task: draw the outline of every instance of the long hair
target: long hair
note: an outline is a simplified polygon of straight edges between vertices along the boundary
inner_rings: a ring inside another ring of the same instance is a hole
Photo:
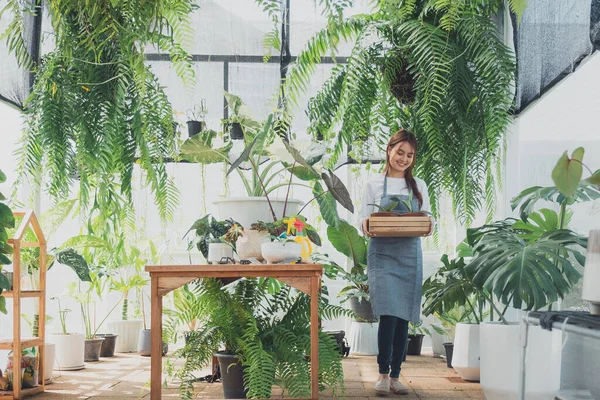
[[[384,172],[386,176],[390,168],[390,163],[389,150],[393,149],[398,144],[402,142],[406,142],[413,147],[415,154],[411,164],[405,171],[405,178],[408,188],[413,192],[413,196],[417,198],[420,207],[422,206],[423,202],[422,194],[419,192],[416,181],[413,175],[413,169],[416,161],[417,149],[418,148],[415,134],[405,129],[401,129],[393,134],[390,139],[386,148],[386,162]]]

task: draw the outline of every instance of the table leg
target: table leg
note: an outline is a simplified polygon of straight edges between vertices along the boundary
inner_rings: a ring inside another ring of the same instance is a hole
[[[162,366],[162,296],[159,295],[158,290],[159,277],[152,277],[151,280],[151,397],[150,395],[151,400],[161,400]]]
[[[318,383],[319,373],[319,343],[318,332],[319,328],[318,307],[319,292],[320,286],[320,281],[319,277],[312,277],[311,280],[310,294],[311,298],[311,310],[310,314],[311,322],[311,399],[318,399],[319,395],[319,387]]]

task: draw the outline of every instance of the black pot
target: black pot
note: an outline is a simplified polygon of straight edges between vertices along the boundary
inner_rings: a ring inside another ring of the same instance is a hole
[[[104,338],[101,348],[100,357],[113,357],[115,349],[117,334],[97,334],[96,337],[100,338]]]
[[[230,138],[233,140],[243,140],[244,138],[244,134],[240,123],[231,123],[230,128]]]
[[[98,361],[100,356],[102,344],[105,338],[97,338],[91,339],[85,339],[85,346],[84,361],[89,362]]]
[[[224,398],[247,398],[247,391],[244,387],[243,377],[244,375],[244,369],[241,364],[241,361],[234,355],[219,353],[213,354],[218,358],[223,388],[223,392]]]
[[[448,368],[452,368],[452,364],[453,350],[454,344],[449,342],[443,344],[445,348],[446,352],[446,360],[447,366]]]
[[[347,342],[345,338],[345,331],[341,330],[339,331],[325,331],[325,334],[326,333],[330,336],[336,341],[338,350],[340,353],[342,357],[347,356],[349,356],[350,347],[349,347]]]
[[[377,320],[374,316],[370,302],[364,299],[360,301],[356,298],[352,297],[349,301],[350,301],[350,307],[356,315],[357,321],[362,322],[377,322]]]
[[[191,120],[193,121],[187,121],[188,131],[188,136],[191,137],[201,132],[204,128],[204,122],[200,121],[195,121]]]
[[[139,334],[138,339],[138,346],[137,350],[139,355],[146,356],[151,356],[151,329],[142,329]],[[165,356],[168,352],[168,344],[162,341],[162,356]]]
[[[422,345],[424,335],[422,334],[418,334],[416,335],[409,335],[410,341],[409,346],[408,344],[407,354],[410,355],[417,355],[417,356],[421,355]]]

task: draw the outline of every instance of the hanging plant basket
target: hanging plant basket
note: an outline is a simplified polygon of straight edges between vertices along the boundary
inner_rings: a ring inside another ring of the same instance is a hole
[[[416,237],[428,235],[431,229],[431,219],[426,213],[412,213],[400,214],[392,212],[377,212],[370,214],[368,231],[376,237]]]

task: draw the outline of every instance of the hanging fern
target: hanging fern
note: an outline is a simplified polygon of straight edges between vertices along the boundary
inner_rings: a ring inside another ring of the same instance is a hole
[[[353,146],[353,154],[369,154],[373,152],[359,150],[356,146],[379,146],[379,151],[383,151],[390,133],[400,127],[409,128],[417,134],[419,145],[418,175],[429,185],[433,213],[438,214],[438,200],[444,189],[451,194],[456,217],[467,225],[485,204],[490,219],[495,207],[493,193],[500,182],[490,169],[497,168],[501,139],[510,121],[509,113],[513,97],[511,86],[515,78],[515,57],[505,45],[491,16],[502,11],[503,0],[380,0],[370,14],[328,20],[327,26],[312,37],[292,65],[282,91],[286,93],[290,105],[296,106],[322,56],[330,52],[334,53],[340,39],[353,40],[354,47],[346,65],[337,65],[318,94],[309,101],[310,133],[334,141],[332,163],[336,163],[348,146]],[[513,12],[522,13],[526,0],[509,0],[508,4]]]
[[[56,199],[67,197],[73,183],[78,183],[82,204],[88,204],[91,196],[107,196],[92,181],[111,181],[113,176],[119,176],[121,182],[120,193],[131,202],[132,179],[135,163],[139,164],[154,195],[162,219],[172,218],[178,197],[178,192],[166,172],[164,160],[174,154],[175,139],[172,108],[162,87],[144,60],[144,49],[151,44],[170,54],[174,68],[187,86],[193,85],[194,75],[190,58],[182,46],[193,41],[193,31],[189,18],[194,6],[190,0],[135,2],[88,2],[61,0],[49,0],[43,3],[48,8],[55,41],[55,50],[43,56],[40,64],[35,66],[35,83],[25,105],[26,127],[20,149],[19,182],[26,177],[44,178],[49,194]],[[4,34],[14,45],[10,47],[22,65],[27,67],[35,64],[28,61],[27,47],[21,44],[22,18],[16,18]],[[18,17],[24,11],[20,1],[10,0],[5,8]]]

